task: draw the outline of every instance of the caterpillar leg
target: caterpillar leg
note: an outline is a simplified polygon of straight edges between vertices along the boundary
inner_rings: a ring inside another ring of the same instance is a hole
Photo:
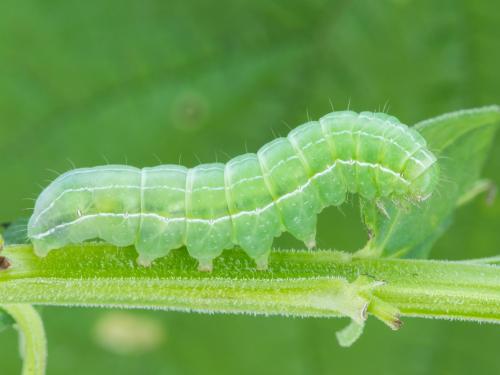
[[[212,272],[213,268],[213,259],[211,258],[202,258],[198,259],[198,271],[203,272]]]
[[[265,253],[258,256],[254,257],[254,262],[255,260],[257,270],[262,271],[266,271],[268,268],[269,254],[270,256],[270,250]]]
[[[57,248],[59,244],[51,244],[47,242],[49,241],[39,240],[32,240],[33,248],[36,255],[40,257],[45,257],[48,253],[51,250]]]
[[[309,237],[309,238],[304,241],[305,246],[310,250],[314,249],[316,246],[316,238],[315,232],[314,234]]]
[[[152,263],[153,260],[147,257],[145,257],[141,255],[139,255],[136,260],[138,265],[145,267],[150,267]]]
[[[137,263],[142,266],[150,266],[155,259],[161,258],[169,254],[172,249],[179,248],[182,244],[182,237],[183,223],[166,223],[150,217],[144,217],[142,220],[140,229],[136,241],[135,246],[139,255],[137,259]]]

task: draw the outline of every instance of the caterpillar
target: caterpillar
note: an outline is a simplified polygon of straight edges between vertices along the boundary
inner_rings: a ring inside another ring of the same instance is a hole
[[[136,245],[139,265],[148,265],[156,259],[165,256],[173,249],[185,246],[191,256],[197,259],[200,270],[212,270],[212,262],[223,250],[238,246],[254,259],[258,269],[266,269],[273,239],[286,230],[310,248],[315,247],[317,213],[327,206],[339,206],[345,201],[348,193],[356,193],[368,200],[403,198],[414,202],[423,201],[430,196],[437,182],[439,171],[435,156],[427,148],[425,140],[419,133],[403,124],[396,118],[383,113],[341,111],[327,114],[317,121],[310,121],[294,129],[285,137],[277,138],[261,147],[258,152],[240,155],[225,163],[202,164],[190,169],[179,165],[163,165],[141,169],[123,165],[110,165],[70,170],[56,178],[39,196],[28,224],[28,235],[38,256],[45,256],[50,250],[95,239],[99,239],[120,247]]]

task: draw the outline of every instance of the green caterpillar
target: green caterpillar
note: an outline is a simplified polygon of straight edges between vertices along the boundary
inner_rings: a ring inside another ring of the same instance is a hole
[[[28,233],[37,255],[44,256],[52,249],[97,238],[118,246],[134,245],[139,253],[138,262],[145,265],[179,247],[186,246],[190,255],[197,259],[201,270],[211,270],[212,262],[223,250],[239,246],[256,261],[258,268],[265,269],[274,237],[287,231],[311,248],[315,246],[316,216],[324,207],[342,205],[348,193],[357,193],[369,201],[385,197],[408,199],[415,202],[427,199],[436,185],[439,172],[435,156],[427,149],[425,141],[418,132],[402,124],[394,117],[381,113],[343,111],[327,114],[318,121],[311,121],[292,130],[286,138],[278,138],[263,146],[256,154],[250,153],[233,158],[226,164],[202,164],[190,169],[177,165],[165,165],[140,169],[128,166],[112,165],[72,170],[60,176],[45,189],[36,201],[34,212],[28,224]]]

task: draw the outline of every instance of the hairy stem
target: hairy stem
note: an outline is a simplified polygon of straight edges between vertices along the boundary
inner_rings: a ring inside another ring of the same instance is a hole
[[[138,267],[135,262],[136,253],[133,248],[120,249],[107,245],[90,244],[83,246],[76,246],[53,252],[45,258],[37,258],[29,245],[10,246],[2,253],[8,260],[10,267],[0,272],[0,303],[19,303],[85,306],[112,306],[228,313],[273,314],[297,316],[349,316],[355,320],[357,312],[362,311],[364,301],[370,302],[365,308],[371,313],[383,320],[393,315],[391,309],[398,310],[404,316],[470,320],[500,323],[500,267],[488,264],[421,260],[379,259],[352,259],[348,254],[329,251],[272,251],[269,270],[257,271],[254,265],[242,252],[229,251],[215,261],[213,273],[199,273],[195,262],[183,250],[157,261],[152,267]],[[372,285],[356,282],[361,277],[373,281]],[[347,285],[359,285],[350,289],[345,285],[348,280]]]
[[[19,332],[20,346],[21,355],[23,359],[23,366],[22,375],[41,375],[45,374],[47,351],[47,347],[45,334],[42,321],[37,311],[31,305],[25,304],[2,304],[0,307],[4,310],[15,320],[15,324]]]

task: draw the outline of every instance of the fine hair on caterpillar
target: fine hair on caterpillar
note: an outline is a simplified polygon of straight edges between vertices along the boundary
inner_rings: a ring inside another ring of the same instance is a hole
[[[294,129],[285,137],[279,137],[263,146],[255,153],[247,153],[233,158],[226,163],[201,164],[191,169],[178,165],[163,165],[143,169],[122,165],[109,165],[71,170],[57,177],[39,196],[28,225],[28,234],[37,255],[44,256],[51,250],[97,238],[118,246],[136,245],[139,264],[146,265],[168,254],[170,250],[185,246],[191,256],[197,259],[201,270],[211,270],[213,261],[223,250],[238,246],[254,259],[259,269],[265,269],[274,238],[287,231],[311,248],[315,246],[317,214],[326,207],[343,205],[349,193],[358,193],[364,200],[373,201],[383,198],[417,203],[427,199],[434,190],[439,178],[439,171],[435,156],[429,151],[423,138],[417,131],[402,124],[396,118],[383,113],[342,111],[329,113],[317,121],[310,121]]]

